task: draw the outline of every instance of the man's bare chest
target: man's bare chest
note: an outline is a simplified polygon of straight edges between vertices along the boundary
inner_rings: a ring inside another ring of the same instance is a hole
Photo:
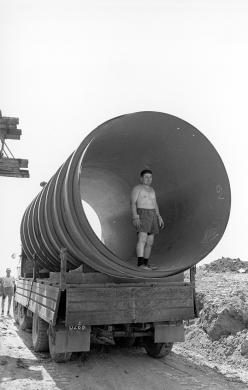
[[[155,196],[154,190],[153,189],[149,189],[141,188],[141,189],[139,193],[139,197],[137,197],[141,200],[154,200]]]

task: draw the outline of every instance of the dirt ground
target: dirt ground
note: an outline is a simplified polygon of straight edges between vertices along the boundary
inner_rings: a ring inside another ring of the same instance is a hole
[[[32,347],[31,334],[18,329],[13,320],[6,317],[0,317],[0,389],[10,390],[15,389],[22,390],[59,389],[64,390],[68,389],[75,390],[141,390],[195,390],[201,389],[222,390],[247,389],[247,384],[240,382],[238,377],[234,374],[222,375],[216,366],[200,357],[195,353],[191,356],[191,351],[185,352],[183,348],[176,344],[172,353],[168,357],[157,360],[149,357],[141,348],[128,348],[106,347],[94,349],[87,356],[73,355],[71,361],[64,364],[59,364],[52,362],[48,353],[35,353]]]
[[[244,273],[244,264],[230,262],[230,268],[226,267],[227,263],[222,258],[220,263],[215,263],[209,268],[199,267],[196,276],[196,282],[197,300],[200,313],[198,319],[185,323],[186,335],[184,343],[175,343],[172,351],[168,356],[161,359],[154,359],[148,356],[141,347],[123,348],[112,346],[101,346],[93,348],[89,354],[73,354],[71,361],[64,364],[53,363],[48,353],[37,353],[33,351],[31,333],[19,329],[12,318],[5,316],[0,318],[0,389],[37,390],[43,389],[68,390],[164,390],[198,390],[202,389],[217,390],[239,390],[248,389],[248,273]]]

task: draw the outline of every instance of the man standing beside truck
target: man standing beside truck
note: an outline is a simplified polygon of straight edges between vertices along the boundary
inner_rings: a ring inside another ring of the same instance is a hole
[[[15,281],[14,277],[10,276],[11,270],[12,269],[8,268],[6,270],[6,277],[3,277],[2,280],[3,291],[2,302],[2,315],[4,315],[5,298],[8,297],[8,302],[7,315],[10,316],[10,310],[12,299],[14,294],[15,286]]]
[[[140,179],[141,183],[133,188],[131,195],[131,205],[133,224],[137,230],[138,238],[136,248],[137,257],[138,259],[137,266],[147,270],[156,269],[149,264],[149,260],[154,240],[154,235],[159,233],[159,228],[164,228],[164,223],[159,211],[156,199],[156,195],[154,190],[151,186],[152,182],[152,170],[146,169],[140,173]]]

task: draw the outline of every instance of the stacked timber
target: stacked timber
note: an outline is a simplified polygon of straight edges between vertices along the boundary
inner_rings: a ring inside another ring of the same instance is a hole
[[[1,139],[16,139],[20,140],[20,135],[21,137],[22,131],[19,129],[17,129],[17,125],[19,124],[19,120],[18,118],[10,117],[3,117],[0,111],[0,135]]]
[[[26,169],[21,169],[24,168],[28,168],[28,160],[24,159],[18,159],[3,157],[1,158],[0,159],[0,176],[15,177],[28,178],[29,176],[29,171]]]
[[[22,133],[22,131],[16,127],[19,123],[19,119],[14,117],[3,117],[0,110],[0,138],[1,142],[0,159],[0,176],[28,178],[29,176],[29,171],[27,170],[28,166],[28,160],[24,159],[14,158],[12,153],[11,156],[7,153],[6,149],[11,153],[10,151],[6,144],[6,139],[19,140]]]

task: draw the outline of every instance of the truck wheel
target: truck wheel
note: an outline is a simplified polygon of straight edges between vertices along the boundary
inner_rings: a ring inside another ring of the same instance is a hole
[[[15,298],[13,301],[13,312],[14,318],[16,323],[19,324],[19,320],[18,315],[19,306],[18,302],[15,301]]]
[[[19,304],[18,304],[18,309],[17,314],[18,318],[18,322],[21,330],[32,329],[32,318],[27,316],[27,310],[23,305]]]
[[[173,345],[173,343],[172,342],[164,343],[155,343],[153,337],[145,337],[143,341],[144,347],[148,355],[153,357],[156,358],[161,358],[167,355],[171,352]]]
[[[48,333],[47,335],[48,327],[48,323],[42,319],[36,314],[33,315],[32,334],[32,339],[33,343],[34,351],[39,352],[43,352],[48,351],[49,347],[48,340]]]
[[[120,347],[130,347],[134,345],[135,341],[135,337],[115,337],[114,340],[115,344]]]
[[[53,327],[52,326],[49,330],[48,335],[48,339],[50,355],[53,361],[54,361],[57,363],[64,363],[70,360],[72,353],[73,352],[68,352],[60,353],[56,352],[56,346],[53,339],[53,335],[55,335],[55,331]]]
[[[50,335],[48,336],[49,340],[49,349],[52,360],[56,362],[57,363],[64,363],[70,360],[72,353],[70,352],[59,353],[55,352],[55,346],[52,342],[52,336]]]

